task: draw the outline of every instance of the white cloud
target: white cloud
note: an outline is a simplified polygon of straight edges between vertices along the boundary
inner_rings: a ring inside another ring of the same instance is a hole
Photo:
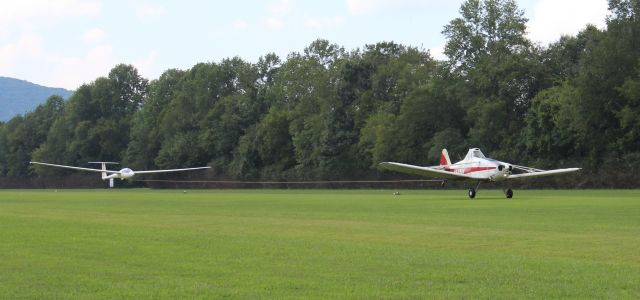
[[[410,11],[423,8],[426,4],[427,1],[413,0],[347,0],[347,5],[349,13],[353,15],[363,15],[376,13],[383,12],[391,10],[403,10]]]
[[[8,64],[12,65],[21,60],[20,64],[33,64],[33,55],[34,51],[43,51],[41,46],[42,38],[32,33],[36,31],[43,26],[48,26],[61,20],[76,17],[83,17],[96,16],[102,13],[102,2],[98,0],[24,0],[22,1],[0,1],[0,47],[2,54],[0,57],[0,69],[5,74],[11,74]],[[13,63],[7,63],[6,60],[13,60]],[[37,45],[33,43],[37,41]],[[41,53],[38,55],[45,55]]]
[[[87,43],[91,43],[93,44],[102,42],[105,38],[107,33],[103,30],[99,28],[93,28],[88,30],[83,34],[83,40]]]
[[[14,74],[16,70],[14,68],[24,60],[32,60],[42,56],[43,52],[42,37],[36,34],[30,33],[25,33],[15,42],[0,46],[0,69],[3,73],[2,75],[9,74],[7,75]]]
[[[40,24],[49,22],[64,18],[71,17],[93,16],[98,15],[102,12],[102,2],[97,0],[24,0],[20,1],[0,1],[0,26],[4,32],[4,36],[12,29],[18,28],[31,27],[36,23]]]
[[[275,30],[280,30],[284,28],[285,26],[285,24],[283,20],[279,18],[271,17],[270,17],[265,20],[265,21],[268,28]]]
[[[4,75],[28,80],[37,83],[74,89],[81,83],[94,79],[96,75],[109,70],[109,65],[114,64],[113,52],[111,46],[105,45],[98,45],[75,57],[71,55],[66,56],[53,52],[49,46],[43,36],[36,33],[46,26],[55,26],[56,23],[74,18],[96,17],[102,14],[103,4],[101,0],[25,0],[21,1],[0,1],[0,72]],[[94,28],[86,31],[81,37],[83,41],[93,44],[101,43],[106,34],[100,29]],[[76,45],[75,49],[81,49],[82,45]]]
[[[276,0],[270,2],[266,4],[265,8],[267,15],[264,22],[266,27],[273,30],[281,30],[285,27],[285,23],[284,19],[291,13],[293,6],[291,0]]]
[[[53,23],[62,19],[73,17],[94,16],[100,14],[102,10],[102,1],[90,0],[85,1],[79,0],[54,0],[50,1],[44,0],[25,0],[23,1],[0,1],[0,43],[17,35],[22,35],[26,32],[31,31],[35,28]]]
[[[137,3],[134,7],[135,12],[138,17],[143,19],[153,17],[159,17],[163,16],[168,12],[164,6],[155,3],[149,2],[143,2],[141,3]]]
[[[237,19],[232,22],[232,26],[234,29],[241,30],[247,29],[249,26],[248,22],[242,19]]]
[[[105,76],[108,72],[117,62],[111,45],[104,44],[95,46],[78,56],[65,56],[49,52],[40,35],[33,33],[22,33],[16,41],[0,46],[0,67],[1,75],[24,79],[49,86],[62,87],[69,89],[76,89],[80,84],[89,82],[100,76]],[[150,65],[148,62],[145,66]]]
[[[292,1],[290,0],[276,0],[278,1],[273,1],[267,4],[266,9],[270,14],[275,15],[281,16],[288,15],[292,10]]]
[[[114,56],[113,47],[105,44],[97,46],[91,49],[85,54],[79,57],[51,57],[50,60],[53,66],[52,77],[49,81],[54,86],[58,86],[70,89],[75,89],[84,83],[87,83],[101,76],[106,76],[111,68],[116,64],[116,60]]]
[[[352,14],[358,15],[365,14],[369,13],[378,9],[383,1],[379,0],[369,0],[371,1],[363,0],[347,0],[348,11]]]
[[[344,24],[345,18],[341,16],[337,16],[333,17],[306,17],[304,21],[304,27],[312,29],[318,29],[334,28]]]
[[[108,44],[102,44],[92,48],[82,55],[78,56],[62,57],[52,54],[48,54],[42,55],[39,59],[45,62],[49,70],[45,70],[49,78],[44,79],[48,85],[74,90],[78,88],[81,84],[88,83],[102,76],[107,76],[109,71],[117,64],[123,62],[116,54],[112,45]],[[135,66],[143,77],[148,78],[155,78],[159,77],[157,65],[158,51],[152,50],[144,56],[130,63]]]
[[[432,57],[437,60],[446,60],[447,58],[448,57],[444,54],[445,44],[442,44],[438,46],[430,49],[429,50],[429,51]]]
[[[143,77],[151,79],[156,78],[160,75],[155,72],[157,72],[156,67],[157,57],[158,55],[156,50],[152,50],[144,57],[133,62],[133,64]]]
[[[544,46],[557,40],[563,35],[574,35],[583,29],[588,24],[592,24],[604,29],[606,22],[605,20],[608,12],[608,7],[607,0],[539,0],[534,10],[533,16],[528,24],[528,36],[532,41],[542,43]]]

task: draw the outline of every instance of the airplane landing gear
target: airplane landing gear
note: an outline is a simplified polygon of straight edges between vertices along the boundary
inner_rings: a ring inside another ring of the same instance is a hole
[[[468,191],[468,195],[470,199],[474,199],[476,195],[476,193],[479,188],[481,182],[479,181],[478,181],[475,187],[470,187]]]
[[[505,192],[505,194],[506,198],[511,199],[513,197],[513,193],[512,189],[508,188],[510,189],[506,189]]]

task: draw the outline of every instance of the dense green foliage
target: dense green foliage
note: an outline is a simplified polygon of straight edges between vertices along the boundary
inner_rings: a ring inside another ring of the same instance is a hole
[[[610,0],[610,15],[604,30],[589,26],[576,36],[565,36],[551,45],[535,45],[526,38],[526,19],[513,0],[468,0],[461,7],[460,16],[444,27],[447,60],[435,61],[428,51],[391,42],[383,42],[348,51],[325,40],[314,41],[301,53],[291,53],[285,60],[269,53],[253,64],[234,57],[217,63],[201,63],[187,70],[167,70],[159,79],[148,82],[132,66],[118,65],[107,76],[80,87],[65,104],[53,98],[33,112],[15,118],[0,126],[0,176],[13,177],[46,176],[65,172],[48,168],[28,168],[29,159],[75,165],[97,160],[120,161],[133,168],[166,168],[210,164],[215,170],[208,176],[273,180],[380,177],[376,164],[386,160],[428,165],[436,163],[439,150],[447,146],[454,159],[463,155],[468,147],[480,147],[492,157],[541,168],[570,166],[585,167],[586,184],[597,186],[606,185],[637,186],[640,170],[640,7],[638,0]]]
[[[288,190],[229,190],[176,192],[140,190],[86,191],[5,191],[0,191],[0,294],[6,299],[103,299],[124,298],[147,299],[169,298],[174,299],[266,298],[273,299],[607,299],[638,299],[640,295],[640,206],[638,190],[614,191],[520,191],[516,200],[506,200],[500,191],[483,190],[476,201],[467,200],[464,191],[404,191],[396,197],[390,191]]]
[[[60,88],[53,88],[42,86],[22,80],[0,76],[0,121],[6,121],[18,114],[30,111],[40,104],[50,95],[59,95],[67,99],[73,92]]]

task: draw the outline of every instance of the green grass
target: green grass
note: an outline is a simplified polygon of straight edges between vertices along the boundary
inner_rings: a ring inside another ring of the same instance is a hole
[[[464,190],[438,191],[402,191],[400,196],[393,196],[392,191],[358,190],[247,190],[177,191],[136,190],[44,191],[0,191],[0,298],[18,299],[171,298],[315,298],[400,299],[415,298],[533,298],[640,298],[640,190],[563,191],[516,191],[514,200],[505,200],[500,191],[480,190],[476,200],[469,200]]]

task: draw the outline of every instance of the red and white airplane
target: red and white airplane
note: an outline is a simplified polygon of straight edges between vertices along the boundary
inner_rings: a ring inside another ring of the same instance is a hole
[[[102,180],[109,180],[109,187],[112,188],[114,187],[114,179],[118,178],[122,180],[127,179],[131,179],[134,175],[141,174],[159,173],[174,172],[178,172],[194,170],[206,169],[210,169],[212,167],[202,167],[188,168],[174,169],[152,170],[134,171],[129,168],[125,168],[118,170],[107,170],[106,167],[107,164],[119,164],[115,162],[88,162],[94,164],[101,164],[101,169],[88,168],[55,164],[32,161],[31,160],[30,164],[34,164],[48,166],[78,170],[93,172],[102,173]]]
[[[497,182],[515,179],[533,177],[547,176],[579,171],[582,168],[571,168],[548,170],[542,170],[529,167],[521,166],[499,161],[485,157],[479,148],[471,148],[464,159],[456,163],[452,164],[446,149],[443,149],[440,158],[440,165],[436,166],[428,166],[424,167],[394,162],[384,162],[380,163],[381,167],[387,169],[400,172],[444,179],[442,183],[444,187],[446,180],[462,180],[466,181],[477,182],[476,187],[470,187],[468,191],[469,198],[474,198],[481,182]],[[513,198],[513,191],[509,188],[504,191],[507,198]]]

